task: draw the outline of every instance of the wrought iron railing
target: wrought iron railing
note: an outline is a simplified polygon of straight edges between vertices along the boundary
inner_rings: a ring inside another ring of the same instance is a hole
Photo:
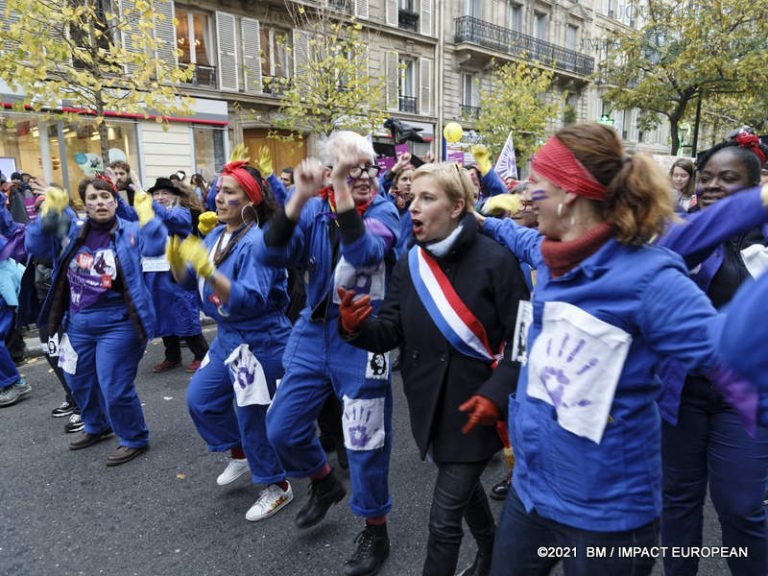
[[[417,111],[417,98],[415,97],[400,95],[399,98],[399,105],[398,109],[402,112],[413,113],[415,114]]]
[[[406,10],[400,9],[398,13],[398,24],[399,28],[416,32],[418,31],[419,14]]]
[[[192,85],[211,88],[217,88],[216,68],[211,66],[206,66],[195,63],[192,78],[185,83]],[[179,63],[179,67],[183,69],[189,68],[192,65],[184,63]]]
[[[291,88],[292,82],[290,78],[279,76],[262,75],[262,93],[278,96],[282,94]]]
[[[478,120],[480,112],[480,107],[476,106],[466,105],[461,105],[460,108],[462,117],[463,117],[469,120]]]
[[[470,43],[515,56],[539,62],[546,65],[551,65],[556,69],[583,75],[591,74],[594,70],[594,58],[501,26],[495,25],[470,16],[465,16],[455,19],[455,43]]]

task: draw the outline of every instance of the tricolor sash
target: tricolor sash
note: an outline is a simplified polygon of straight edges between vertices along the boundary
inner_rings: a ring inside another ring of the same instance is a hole
[[[482,324],[466,306],[455,291],[449,280],[434,258],[419,246],[413,246],[409,252],[408,261],[411,278],[422,303],[435,324],[448,343],[462,354],[477,359],[486,361],[495,367],[499,359],[493,352]]]

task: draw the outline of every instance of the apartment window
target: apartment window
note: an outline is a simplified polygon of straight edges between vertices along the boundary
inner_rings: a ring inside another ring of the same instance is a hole
[[[175,5],[177,47],[181,52],[178,58],[179,66],[191,64],[195,66],[195,75],[191,83],[213,87],[216,87],[214,60],[214,53],[215,45],[213,38],[212,18],[208,13]]]
[[[464,0],[464,15],[469,16],[480,19],[480,4],[479,0]]]
[[[76,46],[88,52],[95,46],[104,51],[109,51],[112,41],[110,37],[110,27],[105,15],[113,10],[109,0],[96,0],[93,5],[93,9],[95,14],[94,27],[97,34],[91,37],[91,32],[89,28],[90,22],[81,21],[82,25],[69,25],[69,31],[70,37]],[[83,61],[75,57],[74,64],[76,68],[85,68],[89,66]],[[71,0],[70,3],[74,9],[81,3],[77,0]]]
[[[534,12],[534,38],[541,40],[546,41],[548,36],[548,14],[539,12]]]
[[[570,50],[576,50],[577,42],[578,31],[578,27],[573,25],[568,24],[566,30],[566,48]]]
[[[282,77],[286,77],[290,76],[290,63],[287,44],[289,35],[287,31],[262,25],[260,31],[261,40],[260,44],[261,50],[261,62],[262,78]]]
[[[417,113],[416,82],[416,64],[414,60],[410,59],[400,59],[400,65],[399,96],[399,110],[403,112]]]
[[[410,13],[416,13],[416,0],[399,0],[399,10]]]
[[[522,15],[523,9],[522,5],[515,2],[510,2],[508,5],[508,29],[518,32],[523,32],[523,19]]]

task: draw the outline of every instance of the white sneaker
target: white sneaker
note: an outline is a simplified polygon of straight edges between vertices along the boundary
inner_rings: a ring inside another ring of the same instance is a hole
[[[230,484],[249,471],[248,460],[244,458],[242,459],[231,459],[224,471],[217,477],[217,484],[220,486],[224,486]]]
[[[260,493],[258,498],[245,515],[247,521],[258,521],[268,518],[276,513],[292,501],[293,497],[292,489],[289,483],[287,490],[283,490],[278,484],[271,484]]]

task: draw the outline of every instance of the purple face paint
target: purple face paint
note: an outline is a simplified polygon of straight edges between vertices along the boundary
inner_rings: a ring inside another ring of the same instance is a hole
[[[532,202],[536,202],[545,200],[549,198],[545,191],[545,190],[538,188],[531,191],[530,196]]]
[[[241,203],[239,201],[233,200],[228,200],[227,203],[227,205],[232,206],[237,206]]]

